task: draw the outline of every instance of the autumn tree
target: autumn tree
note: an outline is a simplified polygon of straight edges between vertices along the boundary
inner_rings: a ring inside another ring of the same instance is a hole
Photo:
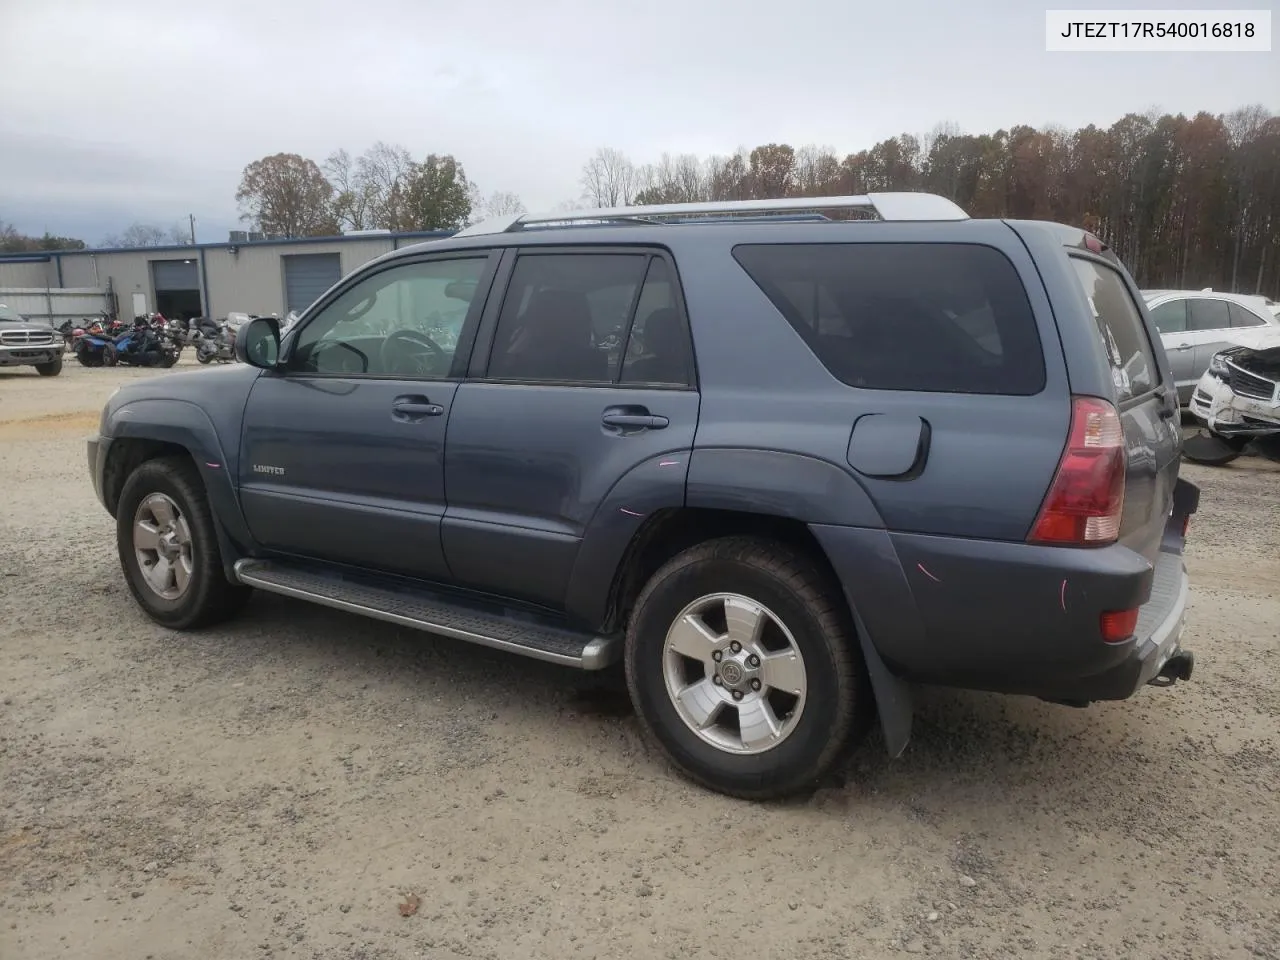
[[[461,164],[451,155],[430,154],[422,162],[413,165],[403,183],[403,214],[396,228],[407,230],[428,230],[459,229],[469,221],[473,203],[473,190]]]
[[[241,209],[241,217],[269,236],[298,237],[334,235],[339,229],[332,202],[334,188],[314,161],[293,153],[280,153],[256,160],[245,167],[236,197]]]
[[[46,233],[39,237],[23,234],[12,224],[0,220],[0,253],[49,252],[58,251],[81,250],[86,248],[85,242],[79,239]]]

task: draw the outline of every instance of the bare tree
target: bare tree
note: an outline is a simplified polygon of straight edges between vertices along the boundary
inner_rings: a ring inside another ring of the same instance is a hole
[[[135,222],[119,234],[109,235],[102,240],[103,247],[140,248],[161,246],[184,242],[185,239],[175,240],[176,227],[169,230],[153,224]]]
[[[336,190],[333,202],[334,213],[340,225],[352,230],[369,229],[372,210],[372,192],[361,176],[356,161],[346,149],[340,149],[327,157],[322,169]]]
[[[367,194],[369,227],[395,229],[407,219],[407,190],[416,166],[408,149],[400,145],[379,141],[358,158],[355,168],[356,181]]]
[[[637,189],[637,171],[630,159],[620,151],[610,148],[600,148],[590,160],[584,165],[581,178],[585,198],[596,207],[610,207],[628,205]]]
[[[512,192],[498,191],[492,194],[483,202],[482,209],[486,218],[491,218],[505,216],[514,216],[526,213],[527,209],[518,196]]]

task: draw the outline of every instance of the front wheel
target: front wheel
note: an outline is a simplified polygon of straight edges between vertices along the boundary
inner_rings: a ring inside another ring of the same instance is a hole
[[[625,656],[628,686],[642,724],[678,768],[699,783],[726,794],[751,799],[779,798],[817,785],[846,747],[864,734],[872,721],[871,698],[849,614],[838,587],[808,556],[781,543],[746,537],[732,537],[707,542],[683,552],[661,568],[644,587],[630,618]]]
[[[35,369],[40,376],[49,377],[56,376],[61,373],[63,366],[63,357],[60,355],[48,362],[36,365]]]
[[[249,596],[249,588],[229,582],[224,574],[213,518],[195,465],[186,457],[167,457],[144,462],[127,478],[116,509],[118,555],[132,595],[147,614],[158,623],[176,629],[188,629],[215,624],[237,613]]]
[[[104,345],[102,353],[102,362],[108,367],[116,366],[118,361],[118,352],[115,346],[111,344]]]

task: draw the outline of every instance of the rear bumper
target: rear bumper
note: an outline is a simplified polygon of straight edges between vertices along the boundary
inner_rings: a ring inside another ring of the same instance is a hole
[[[1198,506],[1198,489],[1180,479],[1156,563],[1119,544],[1099,549],[1064,548],[820,526],[811,528],[827,553],[868,636],[890,670],[905,680],[1031,696],[1072,703],[1127,698],[1151,681],[1181,649],[1189,585],[1183,558],[1183,522]],[[1107,644],[1101,638],[1101,613],[1141,607],[1135,635],[1122,643]]]

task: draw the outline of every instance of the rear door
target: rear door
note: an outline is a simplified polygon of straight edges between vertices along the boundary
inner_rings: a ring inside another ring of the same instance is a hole
[[[1150,313],[1160,335],[1173,372],[1179,395],[1179,401],[1183,406],[1188,403],[1195,384],[1199,377],[1195,372],[1196,346],[1188,329],[1188,300],[1180,297],[1165,301],[1151,308]]]
[[[1232,322],[1229,302],[1218,298],[1196,297],[1188,300],[1188,327],[1191,338],[1195,345],[1192,375],[1194,384],[1207,369],[1213,355],[1230,345]]]
[[[562,608],[580,544],[601,503],[622,478],[636,469],[655,470],[655,480],[687,465],[698,417],[699,397],[694,385],[692,354],[673,264],[663,252],[632,248],[538,248],[509,254],[500,275],[510,270],[504,299],[495,291],[483,322],[471,378],[458,388],[449,424],[444,471],[449,503],[442,527],[445,558],[456,581],[471,588]],[[645,506],[636,502],[622,509],[642,517]]]
[[[1174,386],[1163,375],[1131,286],[1121,272],[1103,259],[1073,252],[1069,259],[1091,307],[1096,328],[1110,366],[1111,381],[1124,432],[1127,463],[1124,506],[1119,539],[1123,544],[1155,561],[1177,478],[1181,451],[1181,434]]]

